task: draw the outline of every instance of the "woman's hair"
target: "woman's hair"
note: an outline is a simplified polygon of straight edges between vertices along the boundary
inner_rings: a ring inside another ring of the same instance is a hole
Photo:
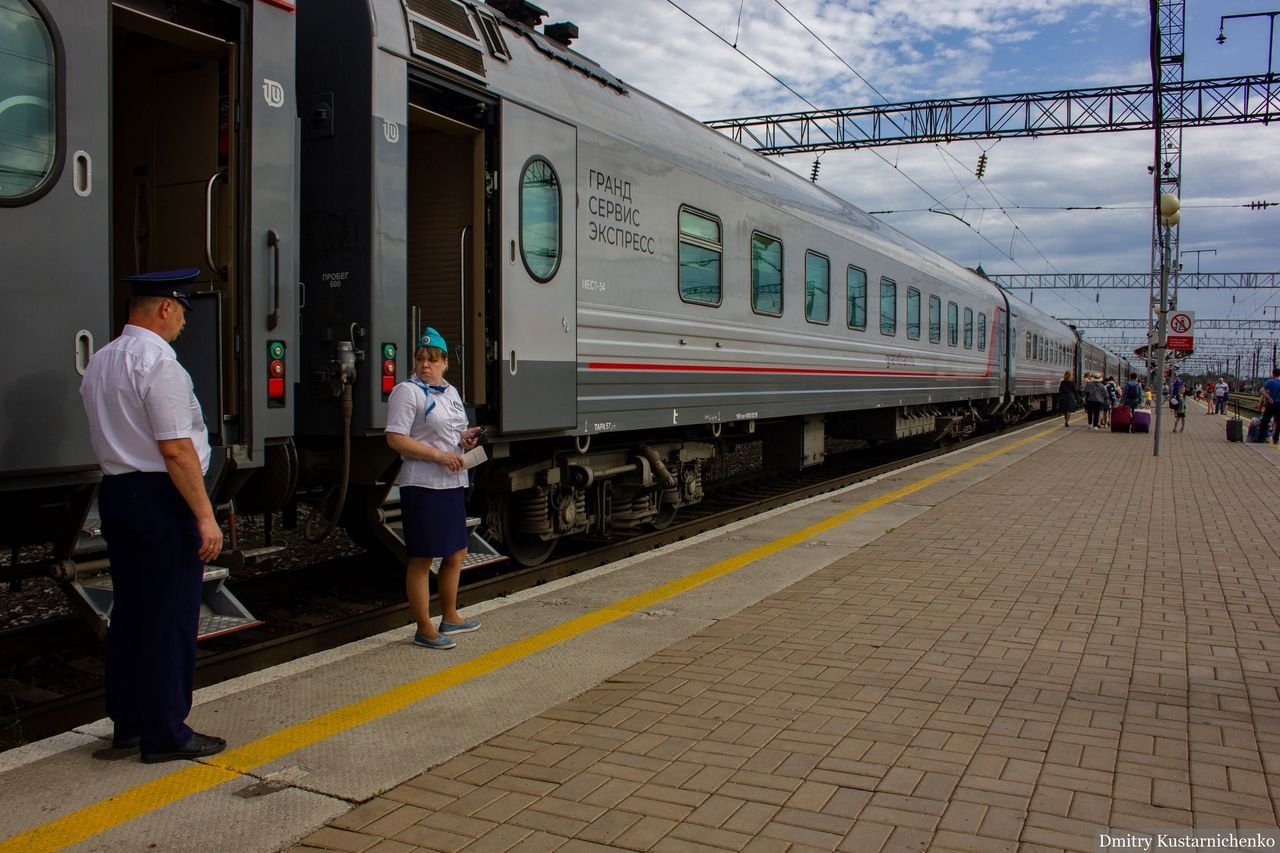
[[[1063,380],[1070,380],[1072,377],[1072,370],[1065,370],[1063,376]]]
[[[435,363],[446,361],[448,357],[445,351],[437,347],[432,346],[418,347],[415,351],[415,360],[419,354],[425,350],[428,361]]]

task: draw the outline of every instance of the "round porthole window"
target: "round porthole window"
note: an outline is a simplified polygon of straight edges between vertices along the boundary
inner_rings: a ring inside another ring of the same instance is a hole
[[[546,159],[536,157],[529,160],[521,173],[520,186],[520,241],[523,261],[530,275],[539,282],[546,282],[553,278],[559,268],[562,251],[562,203],[560,183],[554,168]]]

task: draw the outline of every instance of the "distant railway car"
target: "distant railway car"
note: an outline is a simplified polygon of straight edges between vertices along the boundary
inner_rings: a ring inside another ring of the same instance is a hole
[[[295,5],[285,0],[129,0],[89,6],[70,0],[7,0],[18,29],[0,27],[0,64],[31,61],[30,74],[0,74],[0,240],[6,260],[5,299],[21,300],[27,321],[4,339],[7,424],[0,462],[5,544],[51,543],[64,574],[97,480],[75,391],[86,359],[124,322],[124,301],[112,281],[139,270],[199,265],[202,298],[180,343],[220,454],[212,487],[219,505],[263,513],[309,499],[332,521],[395,544],[395,460],[383,438],[390,388],[411,368],[413,340],[429,324],[450,341],[450,380],[488,430],[491,461],[477,470],[471,507],[486,535],[523,563],[542,561],[560,538],[667,524],[678,510],[701,499],[707,464],[735,440],[761,441],[766,464],[795,468],[822,462],[829,436],[879,441],[967,435],[982,421],[1013,422],[1048,405],[1064,370],[1114,359],[1082,344],[1073,330],[831,194],[634,89],[571,49],[573,24],[541,25],[543,10],[523,0],[328,0]]]

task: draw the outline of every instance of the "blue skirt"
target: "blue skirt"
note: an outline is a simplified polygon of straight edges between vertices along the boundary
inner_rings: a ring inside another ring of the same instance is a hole
[[[466,526],[465,489],[461,487],[449,489],[434,489],[419,487],[402,487],[400,491],[402,519],[407,555],[412,558],[446,557],[467,547],[469,538]]]

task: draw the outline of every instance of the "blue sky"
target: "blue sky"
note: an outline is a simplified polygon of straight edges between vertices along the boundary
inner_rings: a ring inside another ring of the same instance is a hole
[[[881,219],[969,267],[980,263],[990,273],[1140,272],[1149,266],[1152,133],[1134,132],[911,146],[823,154],[820,185],[866,210],[894,210]],[[782,0],[789,10],[891,102],[1150,82],[1148,3],[1137,0]],[[572,20],[582,32],[574,47],[631,84],[701,120],[807,109],[803,103],[665,0],[545,0],[549,21]],[[1256,200],[1280,201],[1280,126],[1245,125],[1184,130],[1181,249],[1217,249],[1198,258],[1204,272],[1280,271],[1280,209],[1253,211],[1229,206]],[[822,108],[878,103],[881,99],[771,0],[674,0],[680,6]],[[1185,80],[1266,72],[1268,19],[1228,21],[1226,45],[1216,44],[1220,15],[1280,9],[1260,0],[1186,0]],[[1034,303],[1058,316],[1090,319],[1146,316],[1146,291],[1039,291]],[[1179,307],[1196,311],[1199,317],[1273,318],[1280,293],[1257,290],[1233,294],[1216,291],[1183,291]],[[970,225],[923,210],[938,203],[897,173],[905,172]],[[778,162],[808,176],[813,156],[795,155]],[[984,149],[989,159],[984,181],[976,181],[972,170]],[[1032,210],[1084,205],[1113,208],[1099,211]],[[1194,271],[1195,256],[1185,256],[1182,263]],[[1246,334],[1237,348],[1253,348]]]

